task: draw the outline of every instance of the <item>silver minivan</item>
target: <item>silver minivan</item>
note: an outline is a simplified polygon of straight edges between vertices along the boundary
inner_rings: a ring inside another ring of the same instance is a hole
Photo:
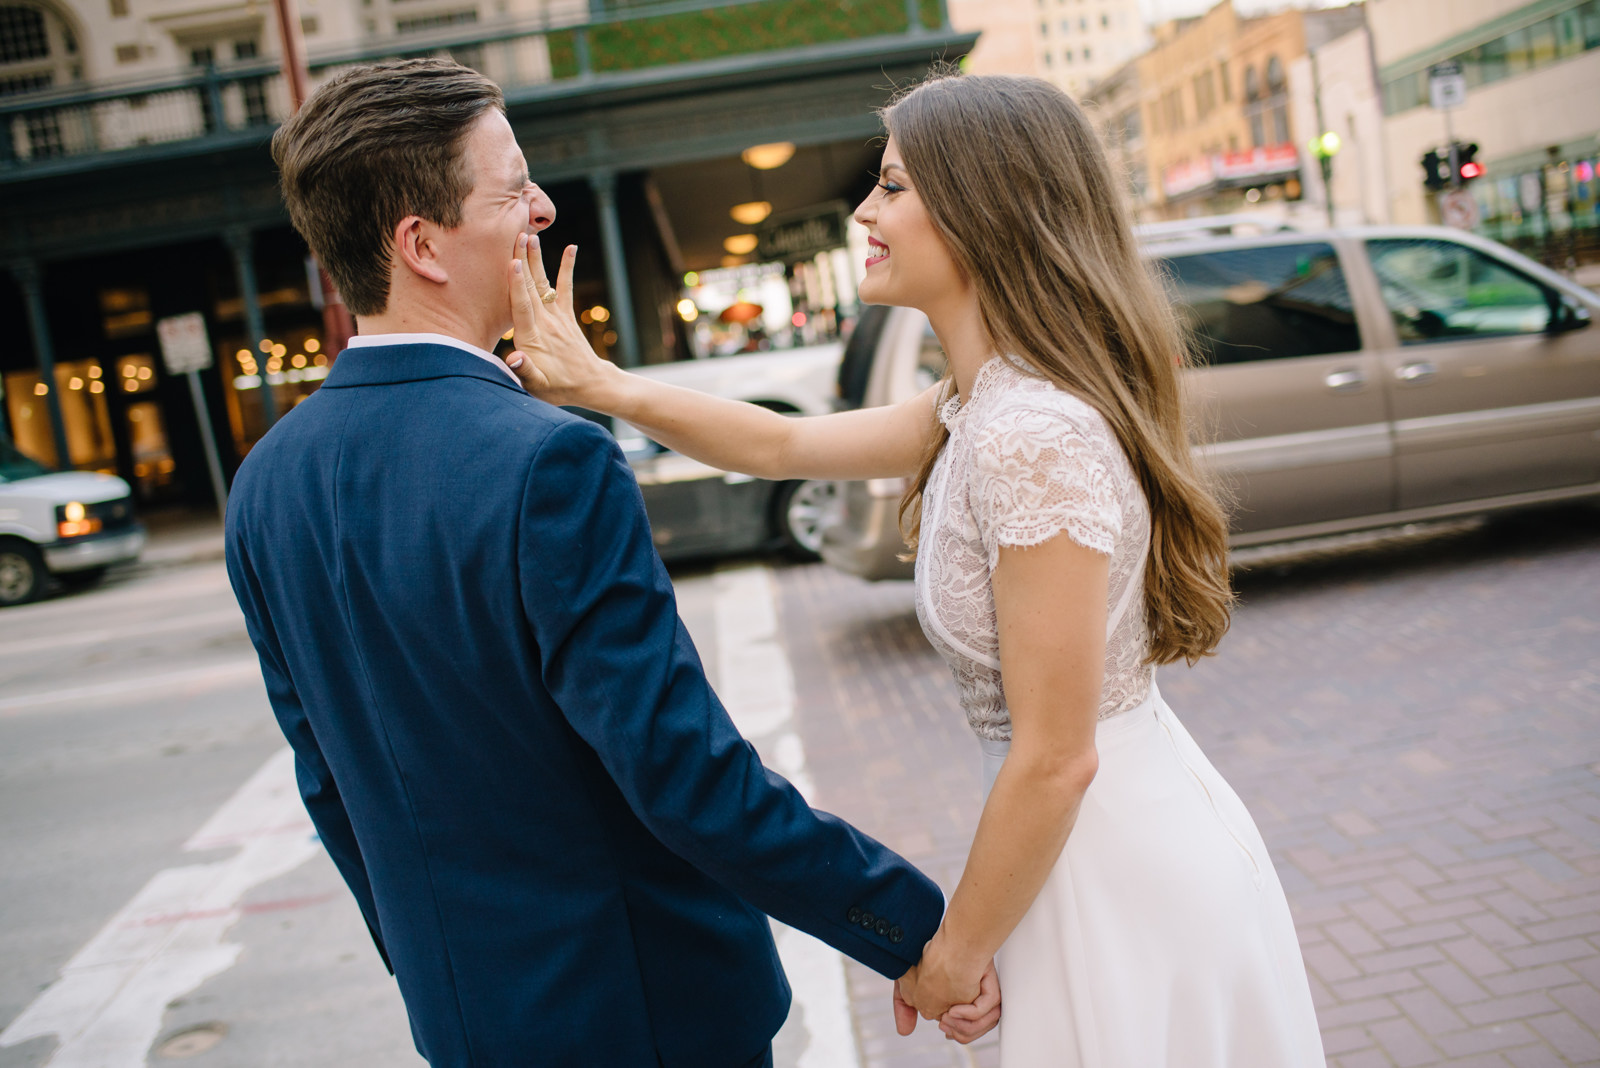
[[[1157,260],[1196,349],[1197,365],[1184,375],[1201,454],[1218,471],[1234,498],[1233,544],[1238,547],[1600,495],[1600,329],[1591,328],[1600,297],[1500,244],[1460,231],[1434,227],[1365,227],[1247,237],[1207,237],[1146,245],[1146,255]],[[903,483],[893,479],[847,484],[823,526],[823,558],[834,566],[870,579],[910,577],[895,519]],[[923,315],[907,308],[883,314],[869,374],[856,370],[861,405],[890,404],[913,395],[942,372],[942,356]]]

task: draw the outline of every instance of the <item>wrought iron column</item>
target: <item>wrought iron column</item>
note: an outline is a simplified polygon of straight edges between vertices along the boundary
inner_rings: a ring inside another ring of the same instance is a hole
[[[39,364],[41,380],[48,387],[45,395],[46,405],[51,424],[53,441],[57,455],[57,467],[71,470],[72,464],[57,387],[53,344],[42,294],[42,280],[38,264],[30,259],[12,262],[11,269],[24,292],[35,353]]]
[[[253,237],[249,230],[243,227],[233,226],[224,231],[223,238],[232,256],[251,352],[258,360],[262,373],[260,390],[264,427],[270,429],[277,419],[276,401],[272,385],[267,381],[266,366],[268,354],[260,352],[260,342],[266,336],[253,259]]]
[[[618,336],[618,365],[625,367],[635,367],[640,361],[638,338],[619,215],[616,202],[616,173],[608,171],[590,175],[590,184],[595,194],[601,225],[602,249],[608,285],[613,305],[611,322]]]

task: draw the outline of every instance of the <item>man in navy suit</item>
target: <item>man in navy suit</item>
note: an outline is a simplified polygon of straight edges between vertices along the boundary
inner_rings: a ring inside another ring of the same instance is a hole
[[[529,397],[489,348],[511,322],[507,271],[519,239],[549,226],[555,209],[529,176],[494,83],[463,67],[427,59],[356,68],[330,81],[280,130],[272,143],[291,216],[357,316],[360,330],[322,385],[257,444],[237,473],[227,521],[227,564],[278,720],[294,749],[301,795],[404,995],[418,1049],[434,1066],[654,1066],[723,1068],[770,1063],[770,1040],[787,1016],[789,993],[764,913],[808,932],[892,979],[914,964],[942,917],[941,891],[907,861],[839,819],[811,809],[786,781],[766,770],[719,705],[681,622],[630,471],[610,436],[594,424]]]

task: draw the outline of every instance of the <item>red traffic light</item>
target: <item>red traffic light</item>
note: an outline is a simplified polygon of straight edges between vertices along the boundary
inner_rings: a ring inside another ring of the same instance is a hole
[[[1480,176],[1484,173],[1484,169],[1483,165],[1475,162],[1467,162],[1460,165],[1460,176],[1463,180],[1475,178]]]

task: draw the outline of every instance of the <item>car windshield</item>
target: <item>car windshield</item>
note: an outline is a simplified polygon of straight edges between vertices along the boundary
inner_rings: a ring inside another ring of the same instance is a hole
[[[45,475],[52,473],[49,468],[19,451],[5,437],[0,437],[0,483],[16,481]]]

